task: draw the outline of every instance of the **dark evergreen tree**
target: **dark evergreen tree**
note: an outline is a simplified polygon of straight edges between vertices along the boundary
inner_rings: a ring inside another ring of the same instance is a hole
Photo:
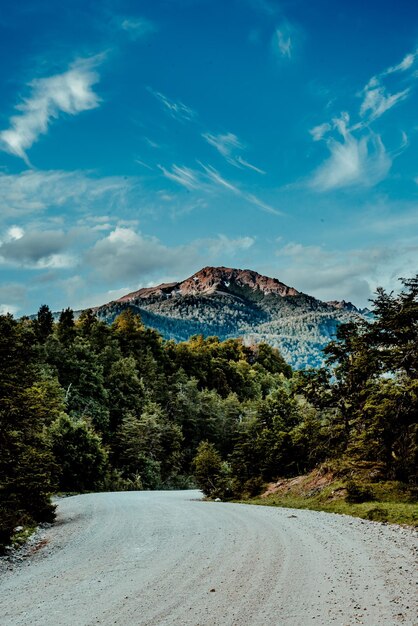
[[[44,343],[48,337],[52,334],[54,320],[53,315],[50,309],[47,305],[42,305],[39,309],[35,323],[36,335],[37,339],[40,343]]]

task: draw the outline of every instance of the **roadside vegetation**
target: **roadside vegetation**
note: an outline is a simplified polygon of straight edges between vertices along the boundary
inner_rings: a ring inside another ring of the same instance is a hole
[[[102,490],[189,488],[197,483],[207,496],[228,499],[253,498],[266,491],[266,485],[276,483],[277,490],[257,502],[349,512],[394,521],[415,522],[418,451],[418,278],[405,281],[402,293],[396,297],[379,289],[374,304],[374,320],[339,326],[335,340],[326,347],[327,368],[293,373],[278,351],[265,344],[246,346],[237,338],[221,342],[215,337],[196,336],[183,343],[166,341],[128,308],[110,326],[98,320],[90,309],[75,320],[71,309],[64,310],[56,323],[47,305],[41,307],[35,319],[0,316],[0,548],[8,544],[16,528],[54,519],[54,508],[50,501],[51,493]],[[332,473],[330,484],[316,492],[283,491],[277,483],[314,472]]]
[[[367,476],[367,471],[344,467],[344,463],[336,462],[332,464],[324,464],[308,474],[292,478],[284,479],[269,484],[260,496],[249,498],[246,502],[253,504],[301,509],[308,509],[350,515],[374,521],[403,524],[411,526],[418,526],[418,509],[416,489],[412,486],[398,481],[377,481]]]

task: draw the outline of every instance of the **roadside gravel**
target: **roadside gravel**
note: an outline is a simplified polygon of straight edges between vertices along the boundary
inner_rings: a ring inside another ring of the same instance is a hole
[[[319,512],[201,501],[199,491],[177,492],[133,492],[89,494],[59,499],[57,522],[51,527],[42,528],[25,550],[10,559],[3,559],[0,568],[0,626],[92,626],[96,624],[130,626],[288,626],[324,625],[418,626],[418,534],[415,530]]]

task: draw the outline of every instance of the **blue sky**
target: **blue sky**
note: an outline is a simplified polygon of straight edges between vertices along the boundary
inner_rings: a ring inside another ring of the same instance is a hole
[[[2,0],[0,15],[0,272],[0,312],[33,313],[45,302],[55,310],[68,306],[78,308],[101,304],[139,287],[187,277],[207,264],[254,269],[322,299],[346,299],[364,307],[378,285],[396,290],[399,276],[412,276],[418,270],[418,4],[409,0],[338,1],[332,0],[206,0],[102,1]]]

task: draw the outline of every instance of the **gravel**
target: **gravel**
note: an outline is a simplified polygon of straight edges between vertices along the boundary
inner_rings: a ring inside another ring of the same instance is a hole
[[[197,491],[174,492],[131,492],[90,494],[59,499],[57,523],[40,529],[23,550],[2,560],[0,567],[0,626],[120,625],[125,626],[297,626],[337,624],[344,626],[363,624],[374,626],[418,625],[418,578],[417,573],[418,533],[411,529],[318,512],[203,501]]]

